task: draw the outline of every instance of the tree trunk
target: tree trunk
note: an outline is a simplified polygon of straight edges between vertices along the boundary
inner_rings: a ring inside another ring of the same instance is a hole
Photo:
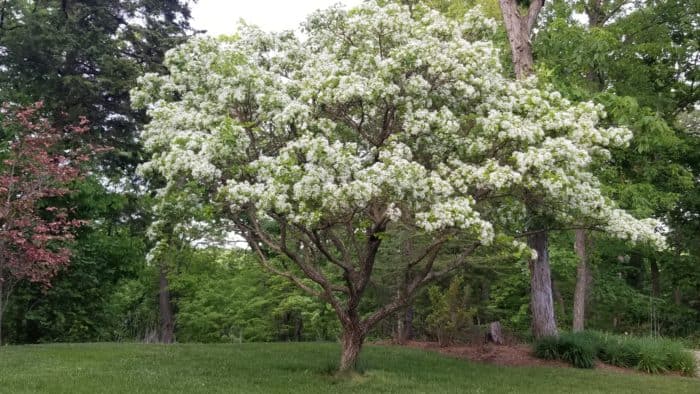
[[[680,306],[682,302],[682,298],[681,291],[679,286],[676,286],[673,291],[674,301],[675,305],[676,305]]]
[[[641,252],[638,250],[634,249],[630,252],[629,265],[633,268],[627,276],[629,278],[629,282],[635,289],[640,290],[644,289],[645,281],[644,279],[645,275],[645,270],[644,263]]]
[[[650,262],[651,279],[652,289],[652,296],[659,297],[661,292],[660,285],[660,274],[659,267],[656,260],[652,258]]]
[[[531,298],[532,328],[534,337],[539,338],[547,336],[555,336],[558,334],[554,314],[550,269],[547,250],[548,236],[547,231],[541,231],[531,234],[528,238],[528,245],[537,252],[537,258],[530,261],[531,283]]]
[[[538,257],[530,262],[531,284],[531,304],[533,335],[537,338],[544,336],[557,335],[557,331],[553,305],[550,268],[548,259],[547,244],[547,231],[540,229],[534,230],[541,230],[528,237],[529,246],[537,251]],[[534,62],[531,41],[530,37],[538,16],[544,4],[544,0],[531,0],[525,15],[520,14],[517,0],[499,0],[507,35],[511,49],[515,74],[517,79],[524,79],[532,74]]]
[[[359,355],[364,339],[364,334],[359,324],[351,324],[344,327],[341,340],[342,352],[339,371],[342,372],[348,372],[353,370],[356,368]]]
[[[522,79],[532,74],[534,63],[532,51],[532,47],[529,36],[529,32],[526,31],[526,25],[522,23],[520,17],[517,12],[507,11],[504,9],[503,14],[512,56],[512,60],[516,77],[518,79]]]
[[[4,288],[3,286],[4,282],[2,278],[0,278],[0,346],[2,346],[3,342],[3,337],[2,328],[4,312],[5,305],[3,301],[4,293]]]
[[[413,338],[413,320],[414,310],[413,305],[409,305],[404,312],[399,315],[398,323],[397,328],[397,335],[396,342],[400,344],[404,344],[408,341]]]
[[[294,336],[296,341],[299,342],[302,340],[303,326],[303,317],[300,312],[300,314],[295,320],[295,325]]]
[[[505,344],[505,339],[502,333],[502,325],[498,321],[490,323],[489,328],[488,339],[494,343],[494,344],[501,345]]]
[[[165,264],[161,263],[159,271],[159,307],[161,328],[160,333],[160,340],[164,343],[172,343],[174,339],[174,319],[169,288],[169,282],[167,276],[167,269]]]
[[[585,324],[585,312],[586,302],[590,280],[590,274],[588,266],[586,247],[587,247],[587,235],[585,230],[578,228],[575,232],[575,240],[574,249],[579,258],[577,269],[576,285],[574,297],[573,326],[573,331],[575,332],[584,330]]]
[[[556,281],[552,277],[551,285],[553,298],[556,302],[558,306],[558,310],[556,310],[555,317],[558,313],[561,317],[562,316],[566,315],[566,309],[564,300],[562,295],[558,288]]]
[[[534,65],[531,38],[531,34],[539,13],[544,4],[544,0],[531,0],[526,15],[521,15],[518,6],[518,0],[499,0],[500,7],[502,12],[505,27],[511,50],[515,74],[517,79],[522,79],[527,77],[533,73]]]

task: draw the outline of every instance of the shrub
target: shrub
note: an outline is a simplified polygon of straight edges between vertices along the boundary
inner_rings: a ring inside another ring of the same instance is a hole
[[[681,343],[672,340],[664,339],[665,340],[658,340],[661,348],[660,350],[663,354],[665,358],[665,369],[682,373],[683,375],[692,376],[696,373],[697,366],[695,356],[690,352],[685,349]]]
[[[588,336],[574,333],[564,333],[559,338],[557,350],[561,359],[570,363],[577,368],[593,368],[596,356],[596,350],[595,341]]]
[[[463,286],[463,277],[455,277],[450,284],[447,290],[443,292],[439,287],[435,286],[428,289],[429,298],[433,307],[433,311],[427,316],[426,321],[428,329],[437,336],[440,346],[447,346],[453,342],[458,333],[462,332],[470,328],[473,323],[472,319],[475,312],[474,308],[469,308],[469,295],[470,291],[468,286]]]
[[[695,356],[691,352],[681,349],[681,352],[672,352],[668,354],[668,361],[669,369],[673,371],[677,371],[687,376],[695,376],[698,367],[697,362]]]
[[[547,336],[549,337],[544,337],[536,341],[534,345],[534,352],[536,357],[550,360],[559,359],[558,347],[559,343],[559,338],[552,336]]]

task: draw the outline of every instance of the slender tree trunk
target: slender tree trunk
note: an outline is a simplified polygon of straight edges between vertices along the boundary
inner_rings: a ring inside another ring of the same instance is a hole
[[[681,291],[679,286],[676,286],[673,291],[674,301],[675,305],[676,305],[680,306],[682,302],[682,298]]]
[[[301,314],[299,314],[299,316],[295,319],[295,323],[294,336],[296,341],[299,342],[302,340],[303,326],[303,318]]]
[[[541,231],[531,234],[528,238],[528,245],[537,252],[537,258],[530,261],[531,283],[531,298],[532,328],[534,337],[539,338],[547,336],[555,336],[558,334],[554,314],[550,267],[548,257],[548,235],[546,231]]]
[[[573,314],[573,331],[575,332],[584,330],[585,324],[585,311],[590,280],[590,274],[588,264],[588,258],[586,249],[587,245],[587,235],[585,230],[578,228],[575,232],[575,241],[574,248],[579,258],[577,269],[576,286],[575,288]]]
[[[356,367],[359,356],[365,337],[365,333],[360,323],[359,317],[356,312],[351,312],[349,317],[344,324],[341,340],[342,351],[339,372],[348,372],[354,370]]]
[[[655,259],[651,259],[650,264],[651,277],[652,291],[652,296],[659,297],[661,293],[660,284],[660,273],[658,264]]]
[[[551,285],[553,298],[558,306],[558,310],[556,310],[555,317],[558,313],[561,316],[566,315],[566,308],[564,300],[562,295],[558,288],[556,281],[552,277]]]
[[[3,342],[3,334],[2,330],[4,311],[5,305],[3,301],[4,301],[4,282],[2,278],[0,276],[0,346],[2,346]]]
[[[169,288],[169,283],[167,275],[167,268],[165,263],[161,263],[159,270],[159,305],[161,329],[160,332],[160,340],[164,343],[172,343],[174,339],[174,319]]]
[[[628,276],[632,285],[638,290],[642,290],[644,288],[644,284],[645,270],[644,263],[641,252],[639,250],[633,249],[630,253],[629,265],[634,269]]]

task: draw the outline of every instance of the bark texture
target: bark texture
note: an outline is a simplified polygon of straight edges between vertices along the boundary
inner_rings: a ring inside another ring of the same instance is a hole
[[[522,79],[532,74],[534,63],[531,39],[531,35],[538,16],[544,4],[544,0],[532,0],[530,3],[526,13],[522,15],[518,7],[517,0],[499,0],[507,35],[511,49],[516,78]]]
[[[502,332],[502,325],[497,321],[490,323],[489,328],[488,339],[497,345],[501,345],[505,344],[505,339]]]
[[[344,326],[341,341],[342,351],[340,365],[339,369],[341,373],[355,370],[359,356],[365,337],[365,333],[358,319]]]
[[[532,233],[528,238],[528,245],[537,252],[537,258],[530,261],[531,283],[531,296],[532,330],[535,338],[558,335],[554,314],[550,267],[548,257],[548,235],[546,231],[540,231]]]

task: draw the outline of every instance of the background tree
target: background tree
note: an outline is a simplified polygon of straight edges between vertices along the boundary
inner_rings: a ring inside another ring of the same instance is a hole
[[[69,210],[56,205],[56,200],[71,193],[71,183],[80,177],[80,164],[88,158],[79,152],[60,149],[60,144],[68,134],[85,132],[87,128],[85,123],[60,129],[53,128],[47,119],[41,118],[37,112],[43,107],[40,103],[28,108],[15,108],[5,105],[2,110],[2,134],[9,142],[3,147],[0,180],[0,258],[0,341],[2,337],[2,318],[10,297],[17,283],[26,280],[49,287],[52,279],[61,267],[69,263],[70,251],[65,244],[73,240],[73,230],[84,223],[79,220],[71,218]]]
[[[0,45],[4,48],[0,55],[4,69],[0,77],[0,100],[26,104],[41,100],[46,103],[45,110],[57,126],[78,122],[80,116],[87,116],[91,126],[89,136],[101,145],[113,147],[112,152],[104,157],[102,165],[119,174],[130,175],[141,160],[140,147],[135,139],[137,126],[145,121],[144,114],[130,107],[129,92],[138,76],[145,72],[162,70],[161,65],[165,51],[183,41],[191,30],[189,26],[190,12],[187,3],[177,0],[158,1],[146,0],[111,1],[107,0],[61,0],[37,1],[7,0],[0,4]]]
[[[606,1],[556,1],[547,13],[545,25],[534,43],[538,64],[543,68],[542,76],[574,100],[593,99],[605,105],[610,118],[627,125],[635,132],[629,149],[613,151],[613,166],[601,172],[603,180],[610,185],[610,192],[623,206],[639,216],[652,216],[669,219],[677,209],[680,196],[693,194],[692,166],[683,161],[690,156],[691,138],[675,125],[675,116],[697,101],[697,48],[696,31],[689,27],[697,22],[697,6],[689,2],[667,1],[653,2]],[[660,264],[675,264],[678,255],[686,253],[688,247],[671,238],[676,251],[660,254],[641,248],[627,250],[616,248],[616,254],[630,256],[629,263],[620,264],[616,255],[599,255],[621,268],[639,273],[636,277],[641,278],[648,269],[651,283],[649,294],[641,282],[633,280],[634,286],[646,296],[660,297]],[[583,327],[584,309],[590,266],[579,275],[574,310],[578,312],[574,319],[576,329]],[[577,12],[584,12],[588,20],[584,25],[572,16]],[[671,232],[684,232],[679,227]]]
[[[140,74],[150,71],[161,71],[164,53],[193,33],[189,25],[190,14],[188,2],[176,0],[158,1],[147,0],[111,1],[101,0],[39,1],[7,0],[0,3],[0,62],[4,70],[0,75],[0,100],[26,104],[43,99],[45,103],[44,114],[58,127],[77,122],[81,114],[88,116],[90,128],[73,146],[89,143],[112,147],[92,169],[91,176],[82,180],[70,202],[78,217],[90,219],[92,224],[76,232],[73,273],[61,273],[55,280],[55,287],[48,291],[26,283],[16,289],[16,305],[10,305],[13,340],[25,341],[111,338],[108,333],[116,314],[109,301],[116,287],[150,271],[143,266],[146,244],[145,231],[150,219],[149,198],[143,195],[143,185],[133,172],[144,156],[137,138],[137,129],[146,121],[145,112],[131,109],[129,94]],[[59,330],[67,325],[83,328]],[[55,313],[57,305],[62,305],[62,313]],[[120,247],[111,249],[110,239]]]

